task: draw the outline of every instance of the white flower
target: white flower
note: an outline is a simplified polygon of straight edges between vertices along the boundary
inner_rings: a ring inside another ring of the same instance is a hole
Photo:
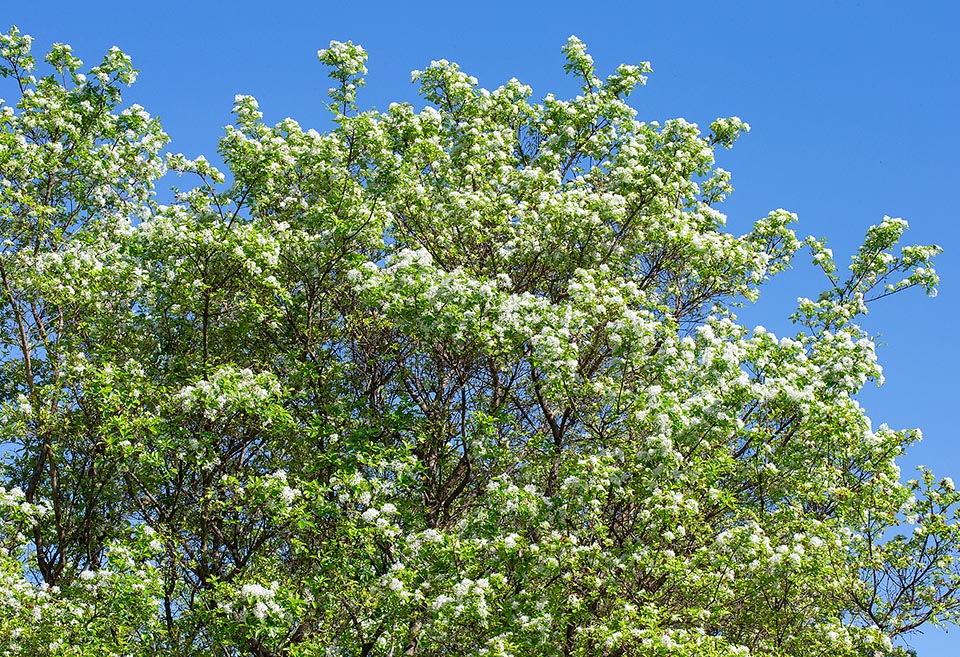
[[[275,592],[272,588],[268,588],[256,583],[252,584],[244,584],[241,590],[242,594],[246,597],[250,597],[268,599],[273,599]]]
[[[299,490],[292,488],[288,486],[283,486],[281,490],[281,498],[285,504],[290,505],[294,501],[295,497],[299,494]]]

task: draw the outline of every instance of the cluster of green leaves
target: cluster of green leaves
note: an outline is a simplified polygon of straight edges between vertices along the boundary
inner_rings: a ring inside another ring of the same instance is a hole
[[[567,70],[583,87],[574,99],[532,101],[530,88],[514,80],[491,92],[446,60],[414,73],[426,106],[362,112],[356,105],[367,56],[359,45],[335,43],[318,55],[331,70],[334,129],[322,134],[287,119],[269,127],[251,97],[239,96],[219,150],[231,182],[206,159],[159,155],[167,139],[156,120],[139,107],[121,108],[120,88],[135,78],[129,59],[115,49],[85,75],[68,46],[55,45],[46,59],[52,73],[37,79],[29,38],[14,30],[0,37],[0,75],[20,88],[20,100],[0,113],[0,349],[0,419],[7,444],[0,491],[0,655],[554,655],[573,656],[894,655],[892,640],[926,622],[951,623],[957,619],[957,491],[930,473],[903,484],[895,461],[920,433],[873,427],[854,397],[868,380],[882,378],[872,341],[856,323],[871,299],[914,286],[935,291],[934,247],[896,247],[907,224],[890,218],[870,230],[844,281],[822,241],[807,241],[831,288],[800,306],[793,338],[742,327],[733,312],[802,248],[787,211],[775,210],[740,237],[727,232],[717,205],[731,190],[728,173],[714,165],[714,150],[729,147],[748,126],[737,118],[717,119],[706,136],[685,120],[641,123],[626,101],[650,66],[622,66],[602,80],[583,44],[572,37],[564,49]],[[165,207],[155,201],[154,185],[168,169],[197,176],[198,184]]]

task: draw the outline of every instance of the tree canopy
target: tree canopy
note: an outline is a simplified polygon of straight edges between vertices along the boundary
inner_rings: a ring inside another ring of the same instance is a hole
[[[623,65],[601,78],[583,43],[572,37],[563,49],[566,70],[582,88],[576,98],[533,101],[531,88],[514,79],[491,92],[447,60],[413,73],[424,107],[393,103],[385,112],[358,108],[367,55],[357,44],[333,42],[318,57],[330,69],[332,130],[305,130],[290,118],[267,126],[253,97],[239,95],[218,149],[226,174],[205,159],[161,154],[168,139],[156,118],[120,97],[137,72],[117,48],[88,70],[67,45],[55,44],[37,69],[29,39],[15,28],[0,37],[0,73],[20,94],[0,115],[0,420],[6,445],[0,487],[0,655],[251,656],[547,655],[583,657],[893,655],[893,640],[925,624],[957,621],[958,492],[928,470],[903,482],[896,461],[920,433],[873,426],[855,396],[868,381],[883,382],[872,338],[858,323],[872,301],[914,286],[935,293],[934,246],[899,246],[907,223],[888,217],[871,227],[847,270],[838,270],[823,240],[796,237],[792,213],[776,209],[739,237],[727,231],[719,206],[732,187],[714,156],[750,127],[737,117],[715,120],[706,133],[682,119],[642,123],[627,101],[650,67]],[[823,271],[826,291],[799,301],[790,337],[741,325],[735,312],[805,248]],[[169,170],[195,182],[161,205],[154,187]]]

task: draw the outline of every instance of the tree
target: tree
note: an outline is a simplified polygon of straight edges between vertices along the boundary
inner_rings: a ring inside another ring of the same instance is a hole
[[[3,342],[0,392],[6,452],[0,501],[1,649],[11,655],[748,655],[899,655],[890,641],[925,624],[957,620],[957,491],[930,472],[902,484],[896,460],[920,433],[873,427],[854,397],[869,380],[882,381],[871,338],[857,323],[870,301],[913,286],[935,292],[934,246],[897,246],[907,223],[889,217],[870,229],[844,280],[821,240],[796,238],[792,213],[775,210],[740,237],[727,232],[717,206],[732,189],[713,155],[749,128],[738,118],[717,119],[706,136],[688,122],[641,123],[626,101],[650,67],[624,65],[602,80],[580,40],[568,40],[565,68],[583,87],[576,99],[531,101],[531,89],[514,79],[492,92],[445,60],[415,74],[426,107],[394,104],[385,113],[357,109],[367,55],[358,45],[334,42],[318,56],[331,70],[332,131],[303,130],[293,119],[266,126],[253,98],[239,95],[219,150],[230,180],[205,159],[159,155],[167,139],[156,119],[137,105],[122,109],[120,88],[136,78],[130,60],[116,49],[86,73],[68,46],[55,44],[45,59],[51,73],[37,79],[29,39],[14,29],[0,38],[2,76],[19,87],[19,101],[0,115]],[[829,290],[799,304],[793,338],[739,325],[735,314],[806,245],[825,274]],[[199,185],[161,206],[153,189],[167,170],[195,175]]]

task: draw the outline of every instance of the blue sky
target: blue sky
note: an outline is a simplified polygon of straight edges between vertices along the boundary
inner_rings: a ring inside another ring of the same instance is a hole
[[[126,97],[159,117],[173,138],[170,150],[212,156],[237,92],[256,95],[270,123],[291,115],[306,127],[327,128],[325,72],[315,55],[333,39],[360,42],[370,53],[368,84],[360,93],[360,106],[384,108],[392,101],[417,101],[409,73],[440,57],[455,61],[491,89],[514,76],[533,86],[536,95],[575,93],[574,84],[563,77],[560,48],[571,33],[586,41],[602,74],[619,64],[650,60],[655,71],[632,99],[642,121],[681,117],[705,125],[718,116],[739,115],[754,128],[732,151],[719,153],[719,164],[733,173],[734,195],[722,206],[732,231],[741,232],[770,210],[781,207],[800,214],[798,232],[826,237],[843,267],[866,229],[886,215],[903,217],[912,224],[907,241],[942,245],[940,297],[931,300],[914,290],[875,304],[865,324],[884,343],[879,352],[888,383],[862,396],[875,425],[922,428],[926,438],[903,462],[904,475],[920,462],[960,481],[960,454],[952,414],[958,400],[960,291],[960,219],[955,203],[960,135],[956,122],[960,96],[960,53],[954,32],[960,21],[960,4],[948,1],[778,2],[601,2],[365,2],[356,4],[319,2],[84,2],[55,0],[8,2],[0,10],[0,30],[13,24],[34,37],[38,54],[55,41],[68,42],[90,66],[113,44],[130,54],[142,74]],[[786,318],[797,295],[814,296],[825,284],[802,259],[741,317],[777,332],[791,332]],[[933,630],[909,640],[922,657],[953,656],[960,627],[947,634]]]

